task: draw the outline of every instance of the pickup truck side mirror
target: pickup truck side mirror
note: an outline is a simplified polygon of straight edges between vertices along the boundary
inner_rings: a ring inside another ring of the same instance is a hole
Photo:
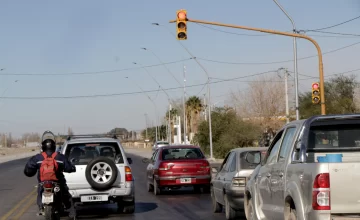
[[[245,159],[248,163],[257,165],[261,163],[261,152],[259,151],[249,151],[246,155]]]

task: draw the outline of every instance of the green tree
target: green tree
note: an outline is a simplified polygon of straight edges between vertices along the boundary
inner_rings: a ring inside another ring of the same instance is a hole
[[[191,132],[196,133],[197,133],[198,124],[199,120],[199,116],[203,109],[203,105],[201,100],[199,97],[195,96],[192,96],[188,98],[185,104],[186,104],[187,125],[187,133],[190,134]]]
[[[164,125],[160,125],[162,126],[158,126],[158,140],[166,140],[166,126]],[[147,127],[148,136],[148,140],[149,138],[150,142],[155,142],[156,138],[155,139],[156,133],[156,127],[149,127],[148,129]],[[142,132],[143,137],[147,136],[146,135],[146,130],[145,128]]]
[[[233,148],[253,146],[254,142],[258,139],[261,133],[260,127],[254,124],[244,121],[238,117],[233,109],[227,108],[216,108],[211,112],[212,122],[212,128],[213,150],[214,156],[218,158],[224,158],[227,153]],[[209,153],[209,127],[207,122],[204,121],[199,124],[198,132],[195,136],[193,141],[201,147],[204,152]]]
[[[356,80],[356,75],[346,76],[341,75],[325,82],[325,90],[326,112],[328,114],[337,114],[354,113],[358,112],[359,108],[356,104],[355,97],[355,92],[359,84]],[[301,118],[307,118],[311,116],[320,114],[320,105],[316,105],[312,104],[312,93],[313,92],[310,91],[300,94],[299,99],[299,106]]]

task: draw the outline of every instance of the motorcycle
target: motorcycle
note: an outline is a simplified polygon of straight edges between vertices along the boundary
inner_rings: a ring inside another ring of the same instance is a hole
[[[51,181],[44,181],[46,182],[42,182],[38,185],[43,188],[42,197],[42,202],[44,209],[44,216],[46,220],[59,220],[62,212],[62,198],[61,193],[60,186],[57,182]]]

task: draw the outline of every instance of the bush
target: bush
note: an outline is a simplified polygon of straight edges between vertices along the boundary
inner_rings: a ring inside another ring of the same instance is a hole
[[[211,113],[212,121],[212,129],[213,151],[214,157],[219,158],[224,158],[228,152],[232,149],[240,147],[246,147],[253,146],[254,141],[256,141],[261,133],[260,127],[254,124],[244,121],[237,117],[236,113],[230,109],[221,108],[217,108]],[[206,154],[210,154],[209,145],[209,127],[207,121],[203,121],[199,126],[198,131],[194,138],[194,143],[199,145]]]

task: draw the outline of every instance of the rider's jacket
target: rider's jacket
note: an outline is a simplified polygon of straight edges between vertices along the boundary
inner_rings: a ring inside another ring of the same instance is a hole
[[[75,172],[76,170],[75,166],[71,164],[71,163],[67,158],[66,156],[59,153],[58,152],[54,160],[56,160],[58,164],[58,168],[56,174],[57,177],[59,181],[59,183],[66,183],[65,176],[64,178],[63,172],[72,173],[70,172]],[[40,174],[38,171],[44,158],[42,154],[37,154],[29,159],[29,160],[25,166],[24,173],[26,176],[31,177],[37,174],[37,178],[40,183]],[[50,156],[53,152],[48,151],[50,152],[45,152]]]

